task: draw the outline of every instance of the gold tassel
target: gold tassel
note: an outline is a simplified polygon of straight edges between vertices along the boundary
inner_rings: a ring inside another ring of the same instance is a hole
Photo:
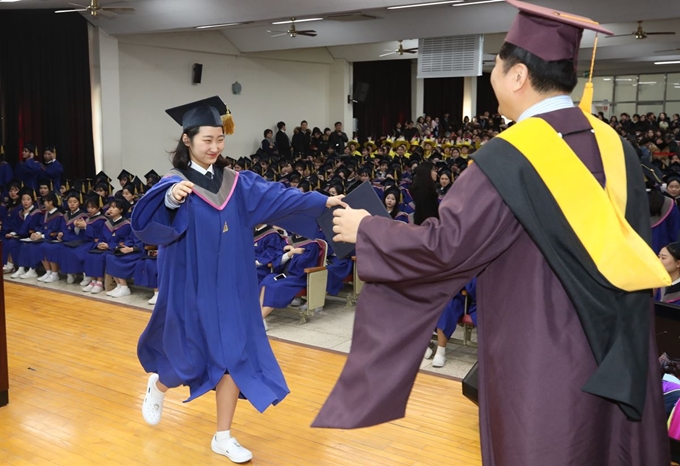
[[[231,112],[227,107],[227,114],[223,116],[222,115],[222,119],[224,134],[229,135],[235,134],[234,133],[235,125],[232,116]]]
[[[0,145],[0,155],[4,155],[5,153],[4,149],[4,145]]]
[[[579,104],[579,108],[584,112],[590,114],[592,113],[592,106],[593,102],[594,90],[592,79],[594,69],[596,50],[597,50],[598,34],[596,34],[591,61],[590,69],[589,74],[589,80],[585,85],[583,94],[581,100]]]

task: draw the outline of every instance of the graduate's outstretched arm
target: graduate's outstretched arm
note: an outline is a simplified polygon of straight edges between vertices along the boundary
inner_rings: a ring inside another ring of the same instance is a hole
[[[408,280],[417,283],[424,280],[433,281],[446,279],[466,273],[491,262],[510,246],[520,234],[522,229],[510,210],[502,200],[488,179],[474,164],[459,178],[441,204],[439,210],[440,219],[429,219],[419,226],[379,217],[365,217],[360,220],[357,236],[357,264],[359,275],[364,281],[380,283],[397,282]]]

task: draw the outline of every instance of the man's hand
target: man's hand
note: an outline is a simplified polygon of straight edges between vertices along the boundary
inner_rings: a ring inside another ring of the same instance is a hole
[[[134,249],[131,247],[124,246],[126,247],[122,247],[119,249],[123,254],[127,254],[133,252]]]
[[[349,208],[349,206],[344,202],[343,201],[344,195],[337,195],[339,196],[335,196],[329,197],[326,203],[326,208],[331,208],[337,206],[345,208]]]
[[[334,216],[333,223],[334,223],[333,232],[336,234],[333,239],[334,241],[339,242],[356,243],[359,226],[363,218],[370,216],[370,214],[365,210],[359,210],[348,208],[338,209],[333,212]]]
[[[183,181],[174,185],[172,189],[172,194],[174,198],[177,202],[182,202],[187,196],[193,192],[194,184],[189,181]]]

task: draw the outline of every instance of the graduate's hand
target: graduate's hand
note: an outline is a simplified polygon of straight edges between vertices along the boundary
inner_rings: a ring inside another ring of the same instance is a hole
[[[120,250],[123,254],[127,254],[132,252],[134,249],[131,247],[121,247]]]
[[[304,253],[304,248],[293,248],[289,253],[291,257],[296,254],[299,255]]]
[[[98,249],[103,250],[109,249],[109,247],[107,243],[99,243],[97,246]]]
[[[285,246],[283,250],[287,253],[288,252],[294,249],[294,247],[290,245],[286,245],[288,246]]]
[[[333,238],[334,241],[339,242],[356,243],[358,230],[362,219],[371,215],[364,209],[359,210],[348,208],[338,209],[333,212],[334,217],[333,221],[334,225],[333,230],[336,235]]]
[[[172,189],[172,194],[174,198],[177,202],[182,202],[187,196],[193,192],[194,184],[189,181],[183,181],[174,185]]]
[[[30,239],[33,241],[35,241],[39,239],[41,239],[41,235],[38,233],[34,233],[30,235]]]
[[[339,196],[335,196],[329,197],[326,203],[326,208],[330,208],[338,206],[339,207],[345,208],[349,208],[349,206],[343,201],[344,195],[337,195]]]
[[[57,235],[57,240],[61,240],[63,236],[63,232],[59,232]]]

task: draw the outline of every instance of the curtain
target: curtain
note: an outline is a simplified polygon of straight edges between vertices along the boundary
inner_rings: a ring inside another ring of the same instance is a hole
[[[13,166],[18,162],[23,145],[28,142],[36,144],[40,152],[39,161],[46,144],[57,147],[57,159],[64,165],[65,175],[76,178],[94,175],[95,170],[92,125],[88,34],[86,19],[79,14],[56,14],[52,11],[40,10],[4,10],[0,16],[0,114],[5,115],[0,138],[5,147],[6,160]]]
[[[483,73],[483,75],[478,77],[477,82],[477,114],[483,114],[486,110],[492,115],[498,111],[498,102],[490,82],[490,73]]]
[[[360,141],[365,141],[369,135],[376,141],[382,136],[391,134],[392,130],[397,122],[404,123],[411,118],[411,66],[412,60],[392,60],[388,61],[356,62],[353,66],[353,83],[365,83],[370,86],[366,101],[354,104],[354,116],[358,121],[358,137]]]
[[[441,118],[444,113],[450,113],[450,122],[457,123],[462,121],[462,117],[464,89],[464,78],[460,77],[451,77],[449,78],[426,78],[424,84],[424,109],[425,113],[433,118],[437,117]]]

